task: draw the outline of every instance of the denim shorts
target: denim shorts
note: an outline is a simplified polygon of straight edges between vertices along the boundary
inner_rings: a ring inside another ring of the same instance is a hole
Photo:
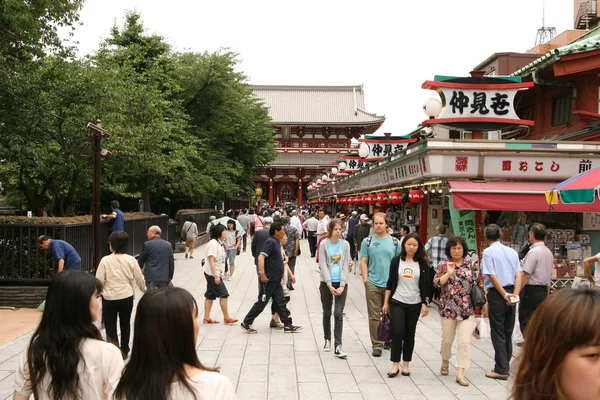
[[[229,267],[234,266],[235,266],[235,260],[237,251],[234,247],[234,249],[230,249],[226,250],[226,254],[227,262]]]
[[[204,297],[210,300],[214,300],[217,298],[228,298],[229,294],[227,289],[222,278],[221,279],[219,285],[216,284],[214,276],[210,276],[205,273],[205,278],[207,281],[207,286],[206,291]]]

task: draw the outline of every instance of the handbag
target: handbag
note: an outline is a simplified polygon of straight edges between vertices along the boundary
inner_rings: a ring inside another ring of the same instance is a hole
[[[377,340],[385,342],[388,342],[392,340],[392,335],[391,322],[388,314],[383,314],[380,319],[377,331]]]
[[[483,292],[477,285],[477,278],[475,278],[472,284],[471,295],[471,301],[473,306],[476,307],[481,307],[485,305],[487,301]],[[475,272],[475,270],[472,271]]]

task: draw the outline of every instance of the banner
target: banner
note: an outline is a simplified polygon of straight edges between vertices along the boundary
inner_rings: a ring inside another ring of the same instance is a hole
[[[478,252],[476,226],[476,214],[475,210],[458,210],[453,207],[452,196],[448,196],[449,207],[454,235],[462,237],[466,242],[469,249]]]

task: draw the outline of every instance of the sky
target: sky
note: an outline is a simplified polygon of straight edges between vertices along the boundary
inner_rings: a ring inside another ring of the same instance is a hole
[[[121,27],[127,10],[139,11],[148,33],[161,35],[177,51],[201,52],[229,48],[239,53],[241,62],[238,68],[248,76],[250,84],[274,85],[364,85],[366,111],[386,116],[386,121],[377,133],[407,134],[427,118],[421,108],[426,99],[439,96],[433,91],[421,89],[421,84],[437,75],[467,76],[474,67],[494,53],[501,52],[524,52],[535,46],[537,30],[542,26],[544,0],[319,0],[288,1],[282,0],[169,0],[86,0],[81,16],[82,26],[76,28],[74,39],[79,41],[79,55],[93,53],[115,22]],[[574,27],[574,0],[545,0],[545,25],[556,28],[557,34]]]

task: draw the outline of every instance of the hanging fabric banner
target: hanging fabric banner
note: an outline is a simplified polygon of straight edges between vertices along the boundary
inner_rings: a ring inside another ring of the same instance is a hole
[[[473,210],[458,210],[453,207],[452,196],[449,196],[449,207],[454,235],[462,237],[466,242],[469,249],[478,252],[476,228],[476,212]]]

